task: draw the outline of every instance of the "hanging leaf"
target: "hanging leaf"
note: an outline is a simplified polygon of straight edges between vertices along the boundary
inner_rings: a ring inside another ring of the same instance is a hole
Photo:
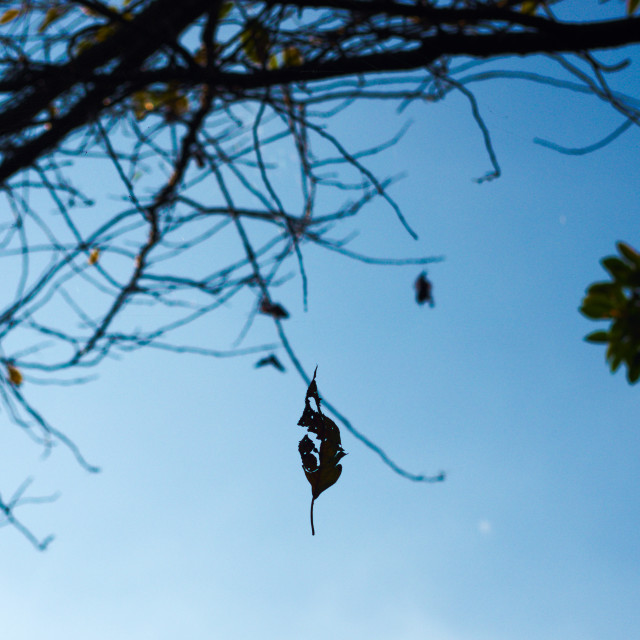
[[[278,370],[284,373],[285,368],[279,360],[273,353],[271,355],[263,358],[256,362],[254,366],[256,368],[260,368],[266,366],[272,366]]]
[[[0,25],[4,25],[18,17],[21,13],[20,9],[14,9],[9,9],[4,12],[0,18]]]
[[[416,292],[416,302],[421,305],[428,301],[430,307],[434,307],[434,302],[432,292],[433,287],[431,282],[426,278],[426,272],[422,272],[415,281],[414,285]]]
[[[88,259],[88,264],[90,265],[94,265],[98,262],[100,255],[100,249],[98,248],[94,248],[90,253]]]
[[[342,472],[342,465],[337,463],[347,454],[342,447],[339,428],[330,418],[322,413],[320,400],[315,379],[317,371],[317,366],[313,378],[307,390],[304,411],[297,424],[306,428],[316,439],[319,443],[319,449],[312,439],[306,434],[299,443],[298,449],[301,457],[302,465],[306,477],[311,486],[312,496],[310,516],[312,535],[315,535],[313,512],[315,500],[328,488],[337,482]],[[310,400],[313,399],[316,409],[312,408]]]
[[[23,381],[23,377],[22,374],[18,368],[11,364],[7,364],[7,368],[8,378],[11,384],[16,387],[20,387]]]
[[[281,305],[277,303],[273,303],[266,298],[263,297],[260,303],[259,311],[264,314],[269,315],[275,318],[280,319],[285,319],[289,317],[289,313]]]

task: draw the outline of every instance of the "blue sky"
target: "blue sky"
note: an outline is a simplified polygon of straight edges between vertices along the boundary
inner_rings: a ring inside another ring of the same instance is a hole
[[[20,515],[37,534],[56,533],[55,542],[41,555],[11,528],[0,529],[0,599],[6,636],[14,640],[90,637],[94,640],[249,638],[318,640],[325,637],[409,640],[624,640],[640,629],[640,551],[638,546],[640,450],[636,389],[605,368],[603,350],[581,340],[594,326],[577,312],[586,285],[605,276],[598,262],[621,238],[638,248],[638,133],[635,129],[596,154],[567,157],[531,143],[535,135],[571,146],[591,143],[618,126],[620,119],[597,101],[539,86],[498,81],[474,86],[503,170],[501,179],[480,185],[473,181],[491,168],[464,99],[452,95],[440,104],[413,105],[398,117],[390,105],[368,103],[346,114],[334,130],[354,149],[377,142],[411,118],[411,130],[394,148],[367,162],[379,175],[407,172],[391,190],[420,239],[413,242],[384,204],[376,203],[343,229],[360,231],[350,248],[378,257],[445,256],[444,262],[429,266],[436,308],[416,306],[411,285],[421,268],[368,266],[310,247],[305,259],[310,282],[308,313],[302,310],[299,279],[294,278],[277,292],[293,316],[285,323],[300,360],[310,372],[317,363],[319,391],[402,466],[414,472],[448,472],[446,483],[425,486],[401,479],[345,431],[342,479],[318,499],[315,510],[316,537],[311,537],[308,516],[310,493],[296,450],[302,431],[296,424],[304,404],[305,385],[293,371],[253,370],[254,357],[216,360],[145,350],[102,365],[98,381],[72,388],[24,387],[34,402],[103,472],[87,475],[61,447],[45,460],[23,434],[5,422],[0,459],[0,486],[6,492],[32,474],[34,494],[62,493],[55,503],[23,508]],[[229,346],[247,309],[234,303],[183,333],[193,342]],[[268,318],[257,319],[251,340],[273,340]],[[638,95],[632,76],[617,88]],[[543,62],[522,62],[538,70]]]

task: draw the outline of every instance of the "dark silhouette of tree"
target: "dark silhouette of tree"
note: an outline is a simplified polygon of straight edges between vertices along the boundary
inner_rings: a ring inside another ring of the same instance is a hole
[[[416,235],[387,190],[394,178],[374,176],[365,160],[397,140],[372,148],[351,150],[331,133],[332,116],[360,100],[388,100],[402,108],[412,102],[437,102],[456,91],[467,100],[492,167],[478,182],[498,178],[501,169],[471,83],[503,76],[545,83],[607,101],[621,116],[619,128],[585,149],[565,149],[540,140],[564,153],[581,153],[603,146],[639,122],[638,102],[611,89],[607,79],[628,64],[604,65],[594,52],[640,42],[640,18],[634,16],[638,2],[630,0],[618,19],[603,21],[562,20],[563,1],[292,0],[288,2],[235,0],[135,0],[124,2],[24,0],[0,3],[0,180],[4,212],[0,225],[0,247],[6,295],[0,313],[0,397],[7,415],[47,450],[58,442],[68,447],[87,470],[95,471],[72,442],[30,403],[27,390],[30,383],[76,384],[107,356],[146,347],[212,356],[273,352],[274,344],[239,348],[257,314],[271,316],[281,349],[308,386],[311,382],[286,335],[287,308],[273,297],[285,264],[294,263],[307,299],[304,251],[309,244],[368,263],[425,265],[440,258],[375,258],[352,252],[331,231],[377,198],[385,201],[409,234]],[[223,351],[204,345],[183,345],[172,341],[172,332],[213,311],[241,293],[250,295],[248,318],[233,349]],[[561,77],[483,68],[484,62],[500,57],[543,55],[557,64]],[[297,196],[284,188],[272,150],[286,143],[298,161]],[[14,525],[40,548],[46,547],[14,515],[23,502],[47,499],[25,497],[26,484],[7,502],[0,501],[6,524]],[[441,479],[406,472],[324,400],[341,424],[377,453],[395,471],[414,481]],[[237,249],[221,251],[221,264],[191,260],[191,255],[234,237]],[[163,312],[140,329],[127,314],[134,305],[162,305]],[[257,362],[282,366],[274,354]]]

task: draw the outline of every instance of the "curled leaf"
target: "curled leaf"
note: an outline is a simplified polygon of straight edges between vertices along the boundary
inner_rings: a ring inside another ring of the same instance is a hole
[[[317,369],[307,390],[304,411],[297,424],[306,428],[320,442],[319,451],[313,440],[306,434],[299,443],[298,447],[301,458],[303,470],[312,490],[311,513],[310,511],[312,535],[316,535],[313,520],[313,509],[315,500],[328,488],[337,482],[342,472],[342,465],[337,463],[347,454],[342,447],[339,428],[330,418],[322,413],[320,400],[315,379]],[[315,410],[311,405],[311,399],[315,404]]]

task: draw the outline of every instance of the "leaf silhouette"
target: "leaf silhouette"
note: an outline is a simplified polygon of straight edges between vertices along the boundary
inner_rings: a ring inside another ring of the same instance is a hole
[[[266,366],[272,366],[278,370],[284,373],[285,368],[279,360],[274,354],[269,355],[271,356],[266,356],[255,363],[254,368],[260,368]]]
[[[433,287],[431,282],[426,278],[426,272],[422,272],[415,281],[414,285],[416,292],[416,302],[421,305],[428,301],[430,307],[434,307],[434,302],[432,292]]]
[[[323,414],[321,408],[321,400],[319,396],[315,379],[317,371],[317,366],[313,378],[307,390],[304,411],[297,425],[305,427],[319,442],[319,451],[313,440],[306,434],[299,443],[298,449],[301,457],[302,465],[305,475],[311,486],[312,492],[311,510],[310,512],[312,535],[315,535],[313,516],[314,501],[328,488],[337,482],[342,472],[342,465],[337,463],[347,454],[342,447],[339,428],[331,419]],[[311,405],[311,398],[315,403],[315,410]]]
[[[285,319],[289,317],[289,313],[281,305],[277,303],[273,303],[266,298],[262,298],[259,309],[260,313],[266,314],[279,319]]]

